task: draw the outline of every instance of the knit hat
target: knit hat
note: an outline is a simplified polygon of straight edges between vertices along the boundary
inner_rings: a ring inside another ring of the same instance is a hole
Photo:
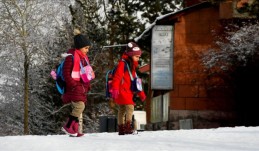
[[[128,56],[141,55],[142,53],[141,49],[139,47],[136,43],[132,42],[130,42],[127,44],[126,53]]]
[[[74,30],[74,36],[75,34],[74,39],[74,44],[76,49],[78,49],[82,48],[86,46],[91,46],[91,44],[89,40],[83,35],[82,36],[81,32],[77,29]]]

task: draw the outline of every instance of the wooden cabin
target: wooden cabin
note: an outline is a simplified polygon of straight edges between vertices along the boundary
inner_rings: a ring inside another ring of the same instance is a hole
[[[219,36],[224,32],[224,27],[227,20],[242,16],[242,14],[237,13],[234,8],[238,1],[227,1],[218,5],[212,5],[208,2],[196,3],[188,3],[191,5],[177,12],[170,13],[163,16],[158,17],[155,22],[138,37],[134,39],[141,47],[150,52],[150,64],[144,66],[139,70],[142,72],[148,72],[150,76],[148,98],[146,103],[147,121],[146,130],[180,129],[214,128],[228,126],[236,126],[237,120],[236,104],[233,93],[233,87],[220,78],[214,77],[210,77],[206,72],[200,58],[200,54],[214,46],[215,38],[215,34]]]

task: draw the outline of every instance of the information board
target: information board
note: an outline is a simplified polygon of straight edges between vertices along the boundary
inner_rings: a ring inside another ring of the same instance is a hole
[[[151,56],[151,89],[168,90],[173,89],[173,37],[173,26],[163,25],[157,25],[153,27],[152,31],[152,35]]]

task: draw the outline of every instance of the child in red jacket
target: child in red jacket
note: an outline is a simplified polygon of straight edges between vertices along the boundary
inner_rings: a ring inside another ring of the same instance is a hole
[[[132,42],[129,42],[127,46],[126,52],[123,54],[121,59],[118,64],[116,71],[113,78],[112,85],[112,97],[119,108],[118,113],[118,125],[119,135],[130,134],[134,133],[133,132],[133,128],[131,127],[133,111],[134,111],[134,104],[133,99],[134,93],[136,93],[131,90],[131,85],[132,81],[128,70],[125,71],[125,66],[127,66],[128,65],[133,78],[136,78],[136,69],[138,65],[139,58],[141,57],[141,50],[136,43]],[[146,97],[146,96],[143,90],[139,92],[137,92],[137,94],[143,102],[144,101]],[[125,116],[126,114],[126,119],[124,118]]]

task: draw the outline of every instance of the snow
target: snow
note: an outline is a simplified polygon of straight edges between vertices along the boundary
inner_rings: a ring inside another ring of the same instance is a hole
[[[148,24],[148,22],[145,26],[147,27],[145,27],[145,31],[144,32],[143,31],[141,35],[133,39],[136,41],[140,40],[142,37],[144,35],[150,31],[156,24],[157,21],[161,20],[166,17],[177,13],[179,12],[172,12],[164,15],[162,15],[160,16],[156,18],[156,19],[152,24]]]
[[[35,135],[15,136],[4,136],[0,137],[0,151],[87,151],[99,150],[102,151],[109,151],[113,150],[117,151],[155,151],[159,150],[168,151],[227,151],[254,151],[259,150],[259,127],[221,127],[223,128],[211,129],[203,129],[181,130],[146,131],[140,132],[136,135],[124,135],[119,136],[117,132],[107,133],[89,133],[82,137],[70,137],[66,135],[57,135],[39,136]]]

